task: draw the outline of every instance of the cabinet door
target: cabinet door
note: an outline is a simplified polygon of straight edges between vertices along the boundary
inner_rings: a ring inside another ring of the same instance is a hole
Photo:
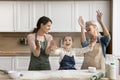
[[[82,16],[84,20],[85,21],[86,21],[90,20],[91,16],[91,9],[92,9],[91,5],[91,1],[75,1],[75,26],[74,24],[75,30],[76,32],[80,32],[81,30],[81,28],[78,23],[79,16]]]
[[[51,56],[52,57],[49,57],[51,68],[51,70],[58,70],[59,66],[59,57],[55,57]]]
[[[93,7],[92,14],[92,20],[93,20],[97,21],[96,14],[96,10],[99,10],[103,12],[103,20],[108,29],[110,30],[110,1],[94,1],[92,7]],[[98,29],[101,33],[102,31],[102,29],[100,25],[99,24]]]
[[[77,70],[80,70],[83,63],[84,57],[78,57],[80,56],[76,57],[75,58],[75,66]]]
[[[30,2],[26,1],[20,1],[16,2],[16,18],[17,16],[16,21],[16,30],[14,31],[19,32],[29,32],[31,29],[31,14],[30,7],[31,9],[30,5]]]
[[[8,2],[10,1],[0,1],[0,32],[13,32],[14,30],[14,14],[13,16],[14,12],[14,2],[12,1]]]
[[[76,31],[80,31],[80,27],[78,23],[78,20],[79,16],[82,16],[85,21],[92,20],[97,21],[96,14],[96,10],[99,10],[103,12],[103,20],[107,26],[109,30],[110,22],[110,1],[75,1],[75,29]],[[102,32],[102,30],[99,24],[98,23],[98,28],[99,32]]]
[[[32,28],[35,28],[37,23],[38,19],[43,16],[46,16],[46,12],[47,14],[46,10],[47,6],[47,2],[45,1],[34,1],[36,2],[32,2],[32,21],[31,19],[32,23],[31,21],[32,25]]]
[[[28,70],[29,65],[30,57],[23,56],[21,57],[17,56],[19,57],[15,57],[15,70],[20,70],[18,71],[23,70]]]
[[[14,64],[13,63],[14,61],[12,57],[0,57],[0,69],[5,70],[14,70]]]
[[[52,20],[53,22],[51,30],[53,32],[70,32],[74,31],[74,26],[73,28],[74,21],[73,16],[74,18],[74,2],[72,1],[48,1],[48,15]]]

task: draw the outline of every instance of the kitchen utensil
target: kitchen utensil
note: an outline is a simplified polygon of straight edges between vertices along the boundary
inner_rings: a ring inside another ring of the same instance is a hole
[[[88,71],[93,73],[96,72],[96,67],[88,67]]]
[[[17,71],[8,71],[8,76],[9,74],[10,78],[15,79],[20,77],[20,73]]]

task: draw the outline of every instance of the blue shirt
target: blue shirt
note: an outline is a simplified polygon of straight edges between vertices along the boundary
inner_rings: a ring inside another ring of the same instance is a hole
[[[105,58],[106,56],[106,49],[108,45],[109,44],[111,39],[110,35],[106,36],[99,36],[98,39],[97,43],[101,43],[103,54]],[[82,47],[85,47],[89,45],[89,38],[87,38],[86,41],[81,43]]]

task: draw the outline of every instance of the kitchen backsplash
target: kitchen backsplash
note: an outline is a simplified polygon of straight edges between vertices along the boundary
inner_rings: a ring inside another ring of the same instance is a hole
[[[27,46],[26,37],[29,33],[27,32],[8,32],[10,33],[6,32],[0,32],[0,50],[15,50],[20,51],[18,50],[22,51],[20,50],[26,51],[30,50],[28,44]],[[81,33],[79,32],[52,32],[49,34],[51,34],[59,47],[61,46],[61,42],[62,38],[66,35],[68,35],[72,36],[74,40],[73,45],[74,48],[80,48],[81,46],[80,40],[81,42],[80,38],[81,39],[80,35],[81,37]],[[112,54],[112,39],[108,47],[106,52],[109,54]]]
[[[11,32],[7,33],[7,32],[2,33],[1,31],[0,36],[0,50],[18,50],[16,51],[22,50],[27,51],[25,50],[30,50],[27,44],[28,43],[23,42],[26,40],[26,36],[30,33],[20,32],[21,33],[17,32],[15,33],[14,31],[13,33]],[[53,37],[56,42],[58,46],[61,46],[61,42],[62,38],[66,35],[71,35],[73,37],[74,41],[73,47],[77,48],[81,47],[80,42],[80,33],[76,32],[75,33],[73,32],[69,32],[65,33],[61,32],[63,33],[57,32],[52,32],[49,34],[53,35]]]

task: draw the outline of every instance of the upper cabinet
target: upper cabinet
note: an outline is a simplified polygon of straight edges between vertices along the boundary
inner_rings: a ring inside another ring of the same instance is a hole
[[[46,11],[45,13],[46,7],[47,2],[46,4],[46,2],[38,1],[30,2],[32,1],[18,1],[16,4],[16,17],[17,15],[16,22],[16,27],[15,31],[18,32],[29,32],[33,30],[36,26],[37,21],[40,17],[45,15]]]
[[[92,6],[93,10],[92,11],[92,16],[91,14],[92,18],[90,18],[96,21],[97,21],[96,16],[96,10],[99,10],[103,12],[103,20],[109,31],[110,29],[110,12],[111,14],[110,7],[110,1],[94,1]],[[99,24],[98,28],[101,33],[102,31],[102,29]]]
[[[75,21],[74,28],[75,26],[75,31],[76,31],[80,32],[81,30],[80,25],[79,27],[78,20],[79,16],[82,16],[86,22],[86,20],[88,20],[92,19],[90,18],[91,16],[91,8],[92,10],[91,5],[91,1],[75,1],[75,12],[74,10],[75,14],[74,18],[75,17],[74,19]]]
[[[31,5],[32,9],[31,7],[32,14],[31,12],[32,16],[31,14],[32,20],[31,18],[32,22],[31,21],[32,28],[35,28],[38,20],[41,16],[47,16],[47,2],[45,1],[35,1],[31,3]]]
[[[102,11],[104,15],[103,14],[103,19],[105,23],[108,27],[109,30],[110,22],[110,1],[106,0],[107,1],[4,1],[0,1],[0,32],[29,32],[33,30],[36,26],[36,24],[38,20],[41,16],[48,16],[52,21],[53,22],[52,25],[50,32],[80,32],[81,30],[80,26],[78,24],[78,20],[79,16],[84,16],[82,17],[86,20],[84,21],[93,20],[97,21],[96,20],[96,10],[98,10],[98,9]],[[101,27],[100,26],[99,31],[102,31]]]
[[[31,29],[31,9],[30,2],[23,1],[25,2],[21,1],[23,2],[16,2],[16,24],[15,31],[18,32],[24,32],[32,30]]]
[[[96,15],[96,11],[99,10],[102,12],[103,12],[103,20],[109,30],[110,22],[110,1],[75,1],[75,31],[79,31],[80,29],[80,25],[79,27],[78,20],[79,16],[82,16],[85,21],[92,20],[97,21]],[[100,25],[98,23],[98,29],[101,33],[102,31],[102,29]]]
[[[14,30],[15,25],[14,24],[14,17],[15,19],[14,13],[14,9],[15,11],[14,6],[14,2],[10,1],[11,2],[7,1],[9,2],[1,1],[0,2],[0,32],[13,32]]]
[[[54,32],[73,32],[74,30],[74,24],[73,26],[74,22],[74,2],[72,1],[49,1],[48,4],[48,17],[50,17],[51,18],[53,22],[51,31]]]

